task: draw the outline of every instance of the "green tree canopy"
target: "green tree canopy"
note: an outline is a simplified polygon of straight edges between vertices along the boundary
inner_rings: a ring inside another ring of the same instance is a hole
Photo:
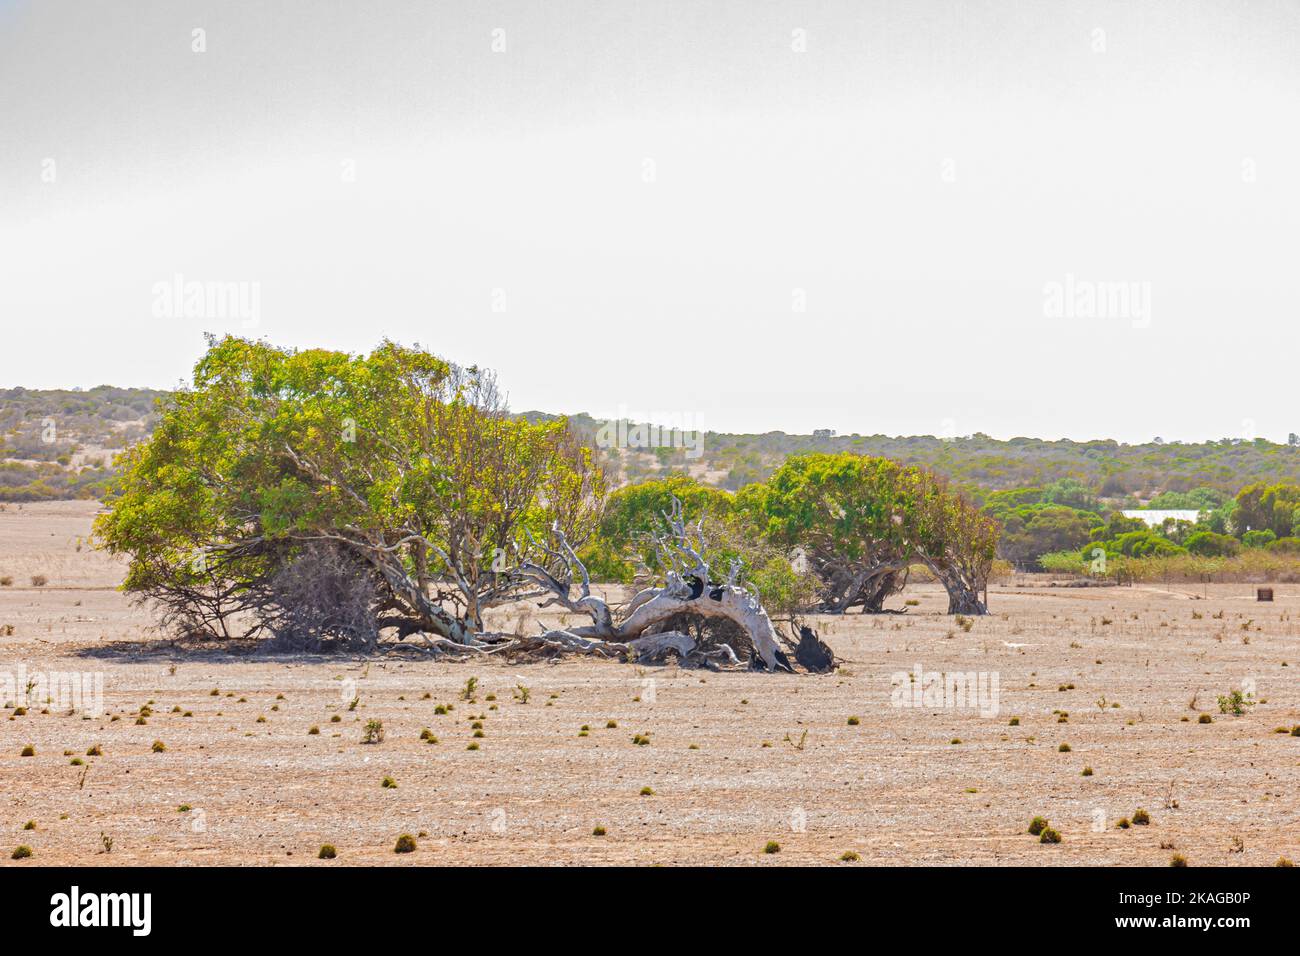
[[[480,625],[482,610],[509,598],[510,589],[500,576],[503,560],[555,524],[581,544],[594,527],[604,489],[588,451],[573,442],[562,419],[536,425],[507,415],[489,372],[456,367],[424,351],[387,342],[365,357],[323,350],[293,351],[230,337],[213,341],[195,369],[193,387],[173,393],[150,440],[127,451],[118,494],[96,528],[108,550],[130,557],[125,589],[160,601],[171,614],[199,627],[224,629],[235,611],[258,609],[257,622],[266,624],[278,576],[297,561],[328,551],[334,564],[367,581],[380,622],[459,638]]]

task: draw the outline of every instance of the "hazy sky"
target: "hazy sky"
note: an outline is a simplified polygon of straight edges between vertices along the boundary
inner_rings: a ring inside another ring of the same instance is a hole
[[[180,2],[0,2],[0,386],[172,385],[189,373],[208,331],[263,336],[276,344],[367,350],[385,336],[496,368],[515,408],[621,414],[733,431],[837,429],[842,432],[1191,439],[1300,431],[1294,387],[1300,340],[1300,4],[1293,2],[756,2]],[[204,291],[239,282],[247,310],[227,315],[205,298],[197,315],[166,299],[176,276]]]

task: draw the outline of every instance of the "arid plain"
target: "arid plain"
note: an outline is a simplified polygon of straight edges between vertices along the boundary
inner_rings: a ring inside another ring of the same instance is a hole
[[[12,676],[72,672],[103,678],[103,716],[7,700],[0,738],[0,826],[4,864],[742,864],[890,864],[1165,865],[1176,852],[1191,864],[1267,865],[1300,852],[1300,713],[1300,585],[1277,584],[1275,603],[1256,603],[1253,583],[1061,589],[1040,576],[991,587],[991,614],[963,630],[934,586],[913,586],[891,604],[906,614],[816,618],[814,624],[844,662],[832,675],[714,672],[569,658],[557,663],[438,662],[403,653],[368,659],[271,657],[241,642],[176,645],[118,590],[123,568],[88,544],[95,503],[5,504],[0,518],[0,638],[0,670]],[[922,672],[996,675],[998,695],[983,706],[897,706],[894,676]],[[1216,698],[1245,687],[1258,699],[1239,716],[1222,713]],[[538,613],[519,607],[498,611],[499,628],[533,627]],[[1046,816],[1063,841],[1046,845],[1024,831],[1033,816]],[[396,855],[393,842],[404,832],[416,836],[416,852]],[[1149,826],[1118,827],[1140,807],[1150,812]],[[363,744],[364,727],[382,721],[383,742]],[[316,859],[322,843],[337,847],[333,861]],[[30,859],[8,860],[19,844],[32,847]]]

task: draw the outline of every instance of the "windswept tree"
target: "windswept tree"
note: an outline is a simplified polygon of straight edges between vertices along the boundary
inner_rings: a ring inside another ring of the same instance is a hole
[[[461,643],[481,628],[483,610],[514,598],[519,588],[506,571],[528,538],[558,528],[580,545],[594,528],[605,488],[588,452],[571,439],[562,420],[534,425],[508,415],[491,374],[476,368],[458,368],[426,352],[386,342],[366,357],[321,350],[297,352],[230,337],[213,342],[195,369],[193,387],[174,393],[152,438],[127,452],[119,492],[96,529],[108,550],[131,557],[125,589],[160,603],[170,622],[227,635],[242,621],[252,633],[285,619],[276,612],[288,582],[294,595],[310,591],[307,570],[356,579],[375,625],[358,636],[354,619],[320,623],[342,640],[372,644],[376,628],[395,627],[400,633],[429,632]]]
[[[737,510],[751,517],[768,540],[793,552],[799,551],[820,583],[820,609],[830,613],[842,613],[858,605],[866,612],[880,611],[886,598],[904,587],[911,558],[906,534],[912,503],[899,480],[904,469],[894,461],[845,453],[831,454],[814,453],[792,457],[763,485],[749,485],[737,495]]]
[[[987,614],[987,603],[983,596],[994,561],[1000,530],[996,521],[978,509],[964,497],[950,489],[943,479],[923,469],[909,467],[904,476],[912,508],[907,533],[910,549],[929,569],[946,589],[949,599],[948,614]]]
[[[765,485],[747,487],[737,494],[736,511],[759,523],[766,539],[804,556],[820,583],[820,609],[838,614],[859,605],[864,613],[881,611],[886,598],[904,588],[912,563],[923,563],[949,591],[949,613],[983,614],[987,611],[981,594],[991,570],[999,531],[998,524],[933,474],[916,466],[905,466],[889,460],[844,453],[812,454],[790,457]]]

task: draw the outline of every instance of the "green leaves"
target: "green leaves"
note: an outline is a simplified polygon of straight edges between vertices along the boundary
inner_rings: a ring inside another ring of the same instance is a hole
[[[556,521],[578,546],[591,534],[605,492],[589,452],[574,442],[563,419],[536,425],[509,415],[489,371],[457,368],[424,351],[385,341],[367,357],[323,350],[294,351],[231,337],[213,341],[196,366],[193,387],[172,394],[151,440],[124,455],[119,495],[96,529],[106,548],[131,557],[126,588],[151,594],[193,584],[195,554],[216,556],[198,563],[215,590],[234,593],[265,584],[267,576],[309,541],[334,540],[400,583],[393,602],[410,602],[442,580],[470,618],[478,618],[480,597],[491,590],[494,558],[524,544],[528,528],[539,534]]]

